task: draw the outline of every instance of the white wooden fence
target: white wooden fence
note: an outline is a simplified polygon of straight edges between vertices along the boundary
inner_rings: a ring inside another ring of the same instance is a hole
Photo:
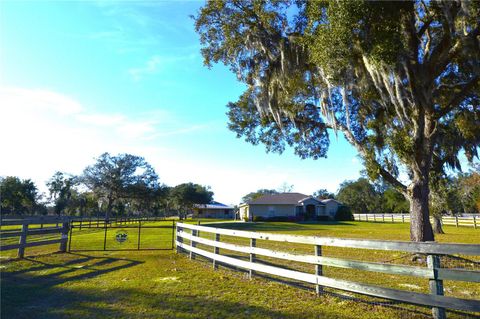
[[[393,222],[410,223],[410,214],[354,214],[355,221],[381,222]],[[474,227],[475,229],[480,228],[480,217],[473,215],[468,216],[442,216],[442,225],[452,225],[457,227],[462,226],[470,227]]]
[[[418,243],[410,242],[346,239],[310,236],[299,236],[243,231],[178,223],[176,231],[176,246],[178,252],[189,252],[191,259],[198,255],[212,260],[214,268],[221,263],[248,270],[250,275],[254,272],[258,272],[296,280],[316,285],[317,294],[323,287],[327,287],[408,303],[432,307],[433,318],[446,318],[445,308],[475,312],[480,312],[480,300],[465,299],[443,296],[443,280],[453,280],[480,283],[480,271],[441,268],[440,263],[440,255],[451,254],[457,254],[471,256],[480,256],[480,245],[464,244],[442,244],[431,242]],[[323,275],[322,266],[326,266],[355,269],[383,273],[412,276],[424,278],[429,281],[430,294],[419,293],[371,285],[327,277]],[[428,267],[400,265],[334,258],[322,256],[322,246],[329,246],[360,249],[395,251],[426,254]],[[302,255],[256,247],[257,240],[282,242],[286,244],[291,243],[312,245],[312,255]],[[314,274],[263,264],[255,260],[257,255],[316,265]],[[221,235],[232,236],[250,239],[250,246],[244,246],[220,241]],[[248,254],[248,261],[220,254],[220,249]],[[196,243],[213,247],[211,251],[198,248]],[[198,236],[200,232],[212,234],[212,239]],[[184,239],[190,242],[185,244]]]
[[[70,220],[63,218],[29,218],[27,219],[2,221],[2,226],[21,226],[21,230],[15,229],[0,229],[0,251],[4,251],[18,249],[17,255],[20,259],[24,257],[26,248],[46,245],[59,244],[59,252],[66,252],[68,238],[68,234],[70,230]],[[9,243],[5,244],[6,238],[14,238],[19,237],[18,243]],[[53,239],[46,239],[42,238],[45,234],[47,238],[52,235],[59,234],[61,238]],[[32,237],[36,239],[32,242],[27,239]],[[48,226],[44,227],[42,226],[46,223]],[[37,228],[31,228],[34,224]]]

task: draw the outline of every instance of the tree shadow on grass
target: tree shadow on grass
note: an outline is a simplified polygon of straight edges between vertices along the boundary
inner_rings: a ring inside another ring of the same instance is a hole
[[[2,318],[28,319],[33,318],[37,319],[48,318],[56,319],[65,318],[183,318],[233,318],[237,319],[248,318],[272,318],[299,319],[308,317],[301,313],[290,313],[286,311],[278,311],[257,305],[251,305],[248,300],[238,302],[225,300],[218,294],[214,296],[189,294],[184,292],[174,293],[155,293],[139,289],[125,289],[121,287],[104,291],[99,288],[78,289],[74,290],[56,286],[65,279],[56,280],[51,276],[35,276],[27,272],[22,272],[15,275],[8,275],[2,281],[2,301],[1,314]],[[331,313],[329,317],[318,312],[318,318],[332,318]],[[353,316],[344,316],[343,318],[353,319]],[[73,278],[84,278],[82,274]]]

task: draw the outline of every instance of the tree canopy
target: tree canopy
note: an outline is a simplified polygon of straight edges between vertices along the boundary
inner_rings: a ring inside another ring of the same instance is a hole
[[[170,195],[173,200],[174,204],[177,208],[179,212],[179,217],[184,218],[187,212],[193,209],[196,205],[203,204],[207,204],[211,202],[213,198],[213,192],[207,187],[198,184],[190,183],[184,183],[174,187],[170,192]]]
[[[242,197],[241,202],[244,203],[248,203],[266,194],[275,194],[279,193],[277,190],[273,189],[260,189],[255,192],[253,192],[249,193]]]
[[[29,179],[22,180],[17,177],[9,176],[4,178],[0,178],[0,209],[3,214],[34,214],[38,204],[39,197],[38,190],[34,183]]]
[[[83,173],[81,180],[88,188],[100,196],[100,200],[104,200],[107,206],[106,209],[107,217],[111,212],[114,204],[122,204],[121,201],[127,199],[145,195],[148,190],[152,190],[159,189],[158,177],[152,166],[142,157],[129,154],[121,154],[113,156],[108,153],[104,153],[98,158],[96,163],[86,168]]]
[[[335,194],[334,194],[330,192],[326,189],[320,189],[316,191],[315,191],[312,196],[316,198],[323,199],[335,199]]]
[[[207,66],[220,62],[228,66],[247,87],[239,100],[228,104],[229,128],[252,144],[263,143],[268,151],[282,152],[288,144],[302,158],[318,158],[326,156],[330,141],[330,134],[341,132],[358,151],[372,180],[382,178],[409,200],[411,216],[411,239],[415,241],[434,240],[429,218],[430,171],[441,172],[447,167],[459,169],[458,153],[463,150],[470,161],[476,156],[480,140],[479,80],[480,72],[479,18],[480,4],[474,1],[413,1],[380,2],[371,1],[294,1],[267,1],[232,0],[207,2],[195,18],[196,29],[200,36],[204,61]]]

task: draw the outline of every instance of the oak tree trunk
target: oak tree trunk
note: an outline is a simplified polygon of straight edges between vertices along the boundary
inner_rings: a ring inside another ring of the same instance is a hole
[[[439,216],[435,214],[434,216],[433,214],[433,232],[436,234],[444,234],[444,232],[442,226],[441,220],[441,216]]]
[[[434,236],[431,224],[429,218],[429,192],[428,179],[426,180],[414,181],[410,187],[409,197],[410,205],[410,233],[411,241],[421,242],[428,241],[434,241]]]

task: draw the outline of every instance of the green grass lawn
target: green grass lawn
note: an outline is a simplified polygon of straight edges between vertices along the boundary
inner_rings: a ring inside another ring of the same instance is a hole
[[[177,254],[172,251],[118,251],[58,254],[50,254],[56,247],[34,247],[26,251],[27,258],[23,260],[10,259],[11,253],[2,252],[1,275],[1,318],[241,318],[427,318],[429,313],[428,309],[403,305],[383,306],[373,303],[371,298],[362,298],[363,303],[328,294],[318,297],[310,290],[291,286],[261,278],[247,279],[245,273],[222,268],[214,272],[210,263],[203,260],[190,261],[184,254]],[[266,232],[339,237],[408,240],[408,224],[348,222],[344,223],[301,224],[283,223],[237,223],[215,224],[215,226]],[[428,283],[424,279],[409,281],[409,277],[391,276],[329,267],[325,267],[325,274],[329,276],[415,291],[426,291]],[[408,263],[410,259],[378,251],[348,250],[325,247],[325,255],[364,260],[380,260],[391,258],[400,263]],[[446,227],[447,234],[438,237],[437,241],[446,242],[480,243],[480,231],[467,228]],[[478,299],[480,295],[479,284],[445,283],[446,294]],[[102,237],[103,233],[87,229],[77,235],[77,247],[87,247]],[[259,247],[269,247],[298,253],[309,252],[314,248],[304,245],[296,245],[287,247],[283,244],[257,241]],[[313,265],[289,264],[284,266],[306,271],[313,271]],[[142,238],[153,244],[162,234],[152,233]],[[478,264],[461,261],[462,265],[478,269]],[[223,236],[222,240],[233,242],[243,241]],[[261,258],[263,262],[281,262]],[[211,238],[211,234],[203,233],[200,235]],[[235,255],[227,250],[221,254]],[[460,316],[449,314],[451,319]],[[414,285],[408,288],[400,284]]]

